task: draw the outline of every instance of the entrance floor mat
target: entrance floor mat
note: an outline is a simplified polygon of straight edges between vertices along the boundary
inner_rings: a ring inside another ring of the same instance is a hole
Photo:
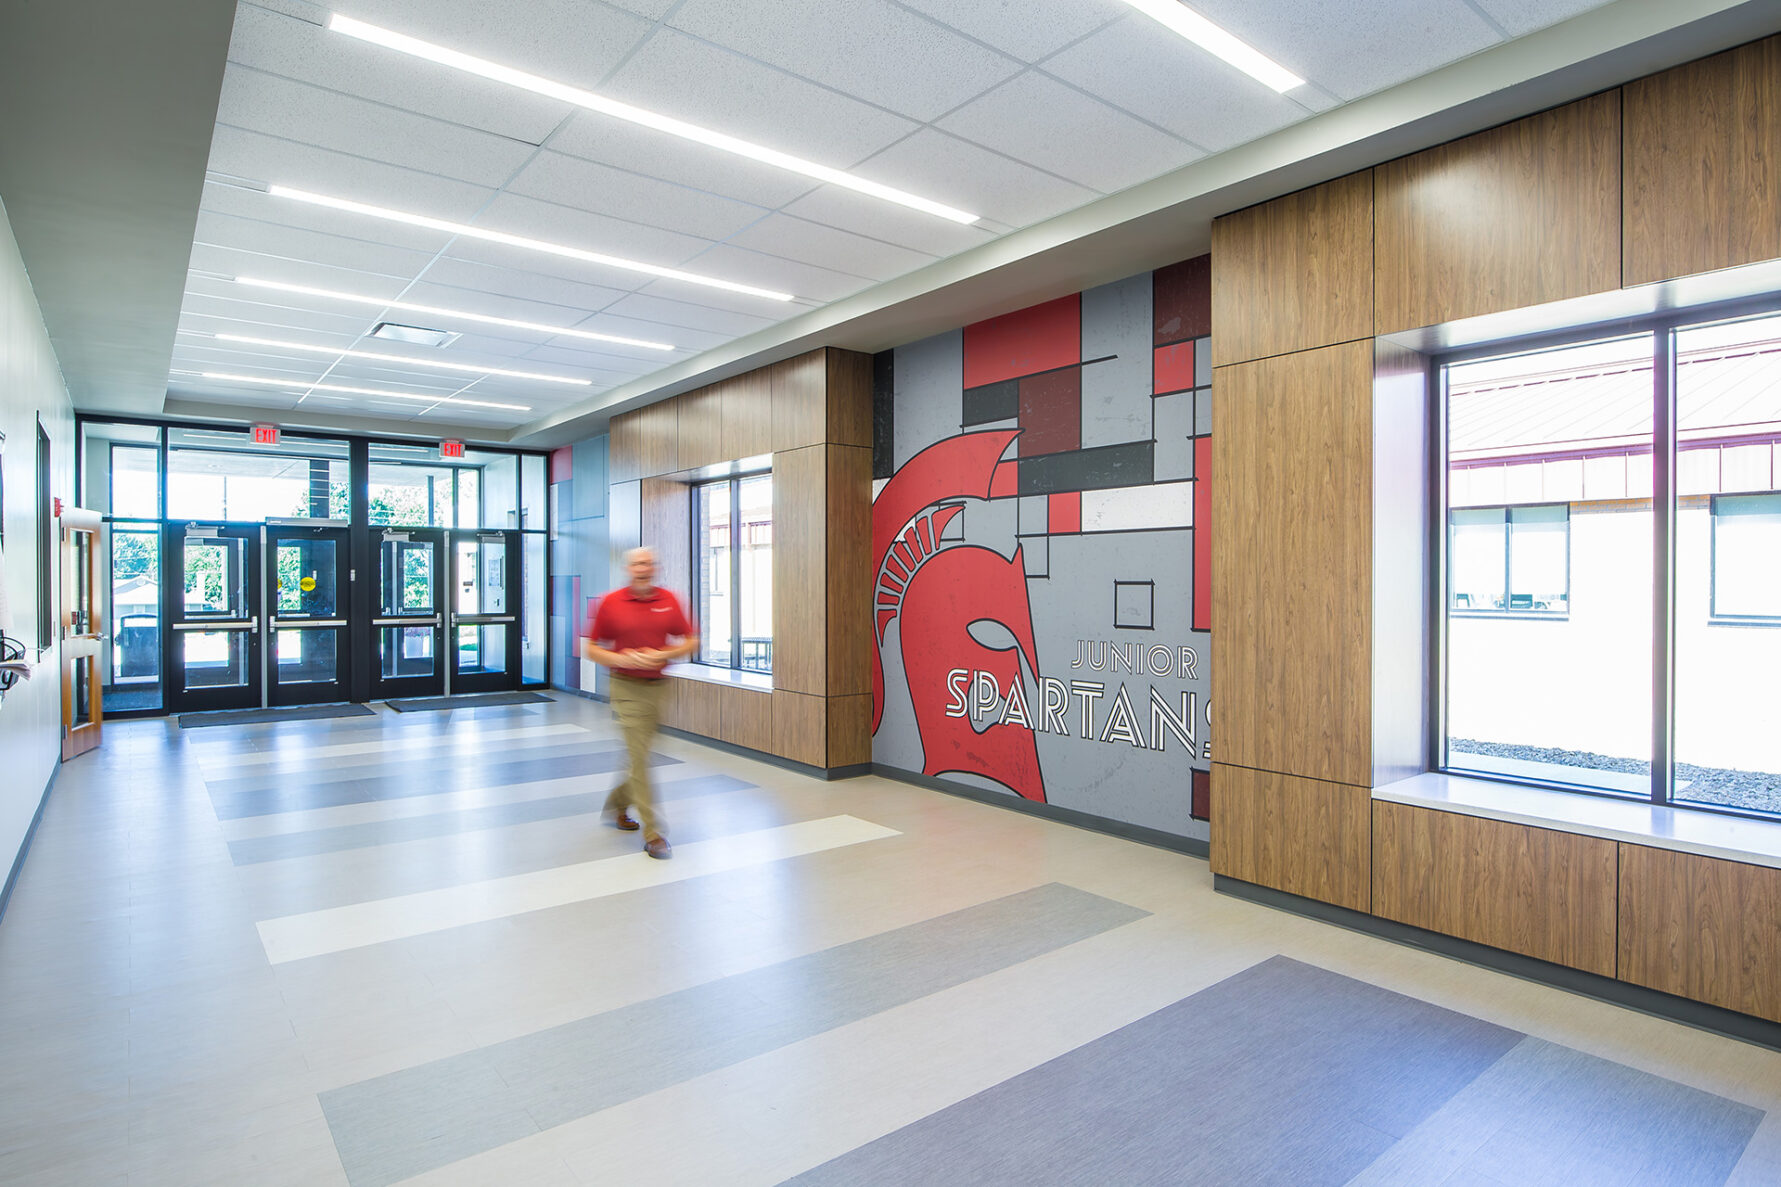
[[[222,710],[179,714],[178,720],[181,728],[192,728],[238,724],[249,724],[285,721],[374,715],[374,711],[363,704],[342,704],[278,707],[263,709]]]
[[[389,708],[401,712],[435,711],[498,705],[522,704],[553,701],[554,698],[527,691],[456,695],[447,697],[417,698],[385,701]]]

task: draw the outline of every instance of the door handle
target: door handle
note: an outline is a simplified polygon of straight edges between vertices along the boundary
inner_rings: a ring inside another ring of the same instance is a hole
[[[306,619],[274,618],[273,623],[274,629],[312,629],[346,627],[347,619]]]
[[[258,617],[254,616],[246,621],[232,620],[213,622],[187,622],[171,624],[174,631],[202,631],[207,632],[230,631],[245,631],[258,629]]]
[[[511,623],[517,620],[513,615],[454,615],[452,620],[455,625],[486,625]]]
[[[376,618],[371,621],[373,626],[407,626],[416,627],[425,626],[438,627],[440,623],[440,615],[436,614],[428,617],[398,617]]]

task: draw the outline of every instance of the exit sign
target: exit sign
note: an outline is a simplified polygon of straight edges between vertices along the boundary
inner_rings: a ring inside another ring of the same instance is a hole
[[[278,445],[280,440],[278,426],[271,424],[254,424],[251,429],[251,440],[254,445]]]
[[[462,441],[452,440],[441,441],[440,448],[440,458],[445,459],[462,459],[464,455],[464,445]]]

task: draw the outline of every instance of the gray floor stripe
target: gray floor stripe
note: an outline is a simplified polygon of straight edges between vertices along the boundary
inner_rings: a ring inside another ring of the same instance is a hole
[[[437,752],[415,751],[398,760],[363,754],[330,755],[305,761],[300,751],[285,761],[232,768],[245,773],[205,779],[211,796],[288,788],[294,783],[315,784],[385,777],[412,777],[416,770],[478,764],[496,757],[509,761],[561,758],[586,753],[606,753],[623,748],[618,741],[586,735],[558,735],[535,739],[499,739],[489,743],[488,751],[481,754],[445,751]],[[213,774],[226,768],[222,762],[206,759],[205,770]]]
[[[352,1187],[381,1187],[946,989],[1137,920],[1148,912],[1063,885],[1052,884],[755,971],[740,974],[475,1051],[320,1094],[320,1100]]]
[[[580,775],[598,774],[622,769],[627,762],[623,749],[614,748],[602,751],[584,751],[556,758],[537,758],[490,764],[413,764],[405,775],[308,785],[298,776],[293,776],[285,786],[267,790],[211,795],[218,819],[223,820],[472,789]],[[652,756],[651,765],[657,767],[676,764],[680,761],[660,754]]]
[[[1225,1184],[1335,1187],[1363,1169],[1521,1040],[1516,1032],[1292,960],[1277,957],[791,1180],[802,1187],[848,1184]]]
[[[1648,1073],[1541,1040],[1528,1038],[1350,1182],[1356,1187],[1448,1183],[1456,1176],[1492,1183],[1572,1185],[1593,1183],[1717,1187],[1727,1179],[1764,1115],[1762,1111]]]
[[[238,840],[229,844],[232,861],[238,866],[512,826],[601,812],[608,793],[603,790],[383,821]],[[754,784],[726,775],[714,775],[657,784],[657,799],[661,802],[756,788]]]

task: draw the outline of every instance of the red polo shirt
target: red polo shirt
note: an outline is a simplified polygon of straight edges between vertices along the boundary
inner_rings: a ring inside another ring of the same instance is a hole
[[[695,633],[678,600],[667,590],[657,587],[647,596],[640,596],[628,585],[611,592],[601,598],[584,629],[583,636],[614,651],[638,649],[666,649],[670,636],[689,637]],[[614,670],[633,678],[659,679],[665,675],[664,669],[626,668]]]

